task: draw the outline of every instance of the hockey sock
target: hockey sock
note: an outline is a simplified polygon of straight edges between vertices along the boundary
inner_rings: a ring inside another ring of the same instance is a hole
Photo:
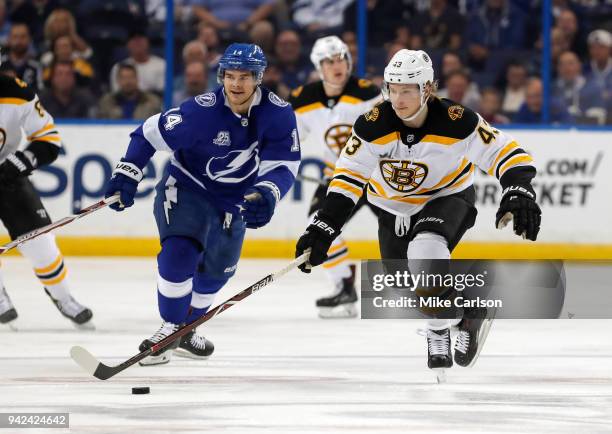
[[[159,312],[163,320],[179,325],[185,321],[189,310],[193,281],[193,273],[198,260],[200,249],[199,243],[192,239],[184,237],[168,237],[162,243],[162,249],[157,258],[158,266],[158,276],[157,280]]]
[[[29,260],[33,267],[36,275],[44,286],[55,300],[62,301],[67,300],[70,296],[67,274],[67,269],[64,264],[63,257],[56,244],[54,235],[50,234],[44,234],[25,243],[18,247],[20,253]]]
[[[341,237],[337,237],[333,242],[328,252],[328,259],[323,265],[323,267],[336,287],[342,283],[342,279],[351,278],[351,270],[348,263],[348,247],[346,242]]]
[[[212,304],[216,295],[220,289],[224,286],[228,279],[214,279],[203,277],[197,274],[194,278],[194,284],[191,302],[191,310],[186,322],[189,323],[206,314],[209,308]]]

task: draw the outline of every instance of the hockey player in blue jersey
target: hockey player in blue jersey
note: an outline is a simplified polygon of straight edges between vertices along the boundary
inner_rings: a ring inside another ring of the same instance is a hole
[[[160,237],[161,250],[157,257],[158,269],[157,282],[158,306],[163,322],[159,330],[141,343],[140,350],[144,351],[179,328],[205,314],[212,303],[215,295],[235,273],[246,228],[260,228],[269,222],[277,204],[293,184],[300,161],[300,149],[294,113],[289,104],[270,91],[260,86],[267,62],[261,48],[253,44],[231,44],[219,61],[218,82],[222,85],[217,90],[197,96],[168,111],[151,117],[133,132],[125,157],[119,162],[107,187],[106,197],[120,192],[120,202],[110,206],[118,212],[132,205],[139,181],[143,178],[143,169],[156,151],[172,152],[171,163],[156,187],[154,213]],[[206,358],[214,351],[213,343],[193,331],[183,337],[172,349],[145,359],[141,364],[168,363],[172,352],[178,355],[196,358]]]

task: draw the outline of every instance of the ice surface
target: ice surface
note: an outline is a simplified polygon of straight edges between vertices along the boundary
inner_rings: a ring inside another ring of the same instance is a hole
[[[138,344],[159,327],[156,303],[154,259],[67,259],[75,297],[93,309],[96,332],[79,332],[60,316],[43,292],[25,260],[13,257],[1,261],[7,289],[19,311],[18,333],[0,325],[0,412],[70,412],[71,430],[28,430],[22,432],[59,433],[293,433],[304,432],[333,433],[432,432],[611,433],[612,425],[612,321],[590,320],[495,321],[479,361],[473,369],[456,367],[447,372],[447,384],[435,385],[435,377],[426,367],[426,341],[415,332],[420,322],[383,320],[321,320],[316,317],[314,299],[330,291],[325,276],[318,270],[308,276],[294,271],[218,316],[199,330],[214,342],[217,351],[208,362],[174,358],[169,365],[154,367],[133,367],[105,382],[86,375],[68,356],[71,345],[82,345],[107,364],[117,364],[137,353]],[[237,275],[217,298],[219,302],[287,263],[282,260],[242,260]],[[131,395],[132,386],[151,386],[150,395]],[[0,433],[21,432],[0,428]]]

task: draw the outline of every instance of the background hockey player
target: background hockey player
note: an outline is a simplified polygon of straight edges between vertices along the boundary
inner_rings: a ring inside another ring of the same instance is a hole
[[[360,116],[353,127],[353,132],[336,165],[333,179],[322,207],[297,243],[296,256],[311,248],[310,261],[300,268],[309,273],[309,267],[321,264],[326,260],[328,250],[361,197],[363,188],[367,185],[368,199],[374,205],[406,219],[410,242],[405,254],[409,260],[430,259],[450,260],[450,254],[467,230],[474,225],[476,215],[473,173],[476,166],[500,180],[503,190],[495,225],[500,228],[512,220],[515,234],[535,241],[539,231],[541,215],[531,183],[536,172],[531,157],[507,134],[490,126],[476,113],[452,101],[436,97],[434,75],[430,57],[425,52],[402,49],[392,57],[384,72],[384,93],[386,101],[374,107],[370,113]],[[459,320],[430,319],[427,327],[428,365],[431,369],[452,367],[450,326]],[[474,359],[478,346],[477,336],[483,318],[468,317],[461,322],[454,348],[455,363],[467,367]]]
[[[117,166],[107,188],[107,197],[120,192],[120,203],[111,206],[119,211],[133,204],[138,183],[143,177],[142,170],[156,151],[172,152],[171,164],[156,188],[154,212],[160,236],[161,250],[157,258],[158,266],[157,286],[159,311],[163,321],[161,328],[139,347],[143,351],[178,329],[181,324],[191,322],[206,313],[215,295],[235,273],[246,228],[259,228],[269,222],[277,204],[293,184],[300,160],[300,151],[295,116],[288,103],[260,85],[267,61],[259,46],[251,44],[231,44],[219,60],[218,81],[223,85],[215,91],[197,96],[166,112],[149,118],[131,134],[131,140],[125,156]],[[213,343],[192,331],[183,337],[175,350],[176,354],[203,359],[213,352]],[[170,351],[146,359],[145,364],[167,363],[170,359]]]
[[[326,184],[318,187],[311,202],[309,213],[309,217],[320,209],[328,187],[338,157],[350,136],[352,126],[359,115],[371,109],[374,104],[381,101],[380,90],[370,82],[351,76],[352,60],[347,46],[338,36],[326,36],[315,41],[310,58],[322,80],[299,87],[292,92],[289,100],[295,111],[301,140],[303,144],[308,140],[315,142],[317,147],[323,145],[323,157],[326,167],[324,172]],[[355,288],[355,266],[348,263],[348,249],[346,241],[340,235],[334,241],[328,253],[328,258],[323,265],[335,287],[335,291],[331,296],[318,299],[316,303],[321,317],[352,317],[357,315],[356,303],[358,298]],[[361,200],[359,206],[366,202]]]
[[[0,75],[0,218],[12,239],[52,223],[38,195],[29,179],[30,174],[39,167],[49,164],[57,158],[61,147],[61,141],[52,117],[43,108],[36,94],[23,81]],[[44,234],[19,246],[19,251],[32,263],[36,275],[44,287],[45,291],[62,314],[79,327],[89,328],[91,324],[92,312],[73,298],[70,292],[66,267],[53,235]],[[0,273],[0,323],[10,323],[17,318],[18,314],[7,293]],[[25,132],[25,148],[19,149]]]

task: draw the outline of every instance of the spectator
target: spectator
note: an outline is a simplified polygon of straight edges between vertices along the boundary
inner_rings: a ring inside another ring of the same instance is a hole
[[[67,35],[57,37],[52,43],[52,53],[46,53],[43,57],[43,80],[45,84],[50,80],[51,74],[51,65],[55,62],[69,62],[73,64],[74,72],[76,76],[76,85],[82,87],[90,87],[94,79],[94,71],[92,65],[86,60],[78,55],[74,50],[73,43],[73,39]]]
[[[521,106],[519,110],[514,117],[513,121],[518,123],[533,124],[540,123],[542,118],[542,104],[543,98],[542,83],[539,78],[530,78],[526,86],[525,101]],[[555,98],[551,98],[550,109],[550,123],[557,123],[568,124],[572,122],[572,119],[568,112],[559,100]]]
[[[27,23],[30,34],[37,52],[42,47],[44,40],[44,34],[43,30],[45,21],[52,11],[59,6],[60,0],[32,0],[26,1],[21,0],[9,2],[11,11],[10,18],[13,23]]]
[[[370,48],[377,48],[382,47],[389,42],[395,40],[408,47],[410,43],[410,32],[408,23],[413,14],[412,4],[406,6],[406,2],[382,0],[369,0],[366,2],[368,21],[367,19],[368,43]],[[344,10],[343,19],[343,27],[344,31],[342,39],[347,43],[347,36],[350,38],[356,38],[357,26],[357,1],[351,1],[348,7]]]
[[[159,97],[153,93],[141,90],[139,84],[137,68],[132,63],[122,63],[117,66],[117,75],[116,79],[118,86],[118,91],[113,93],[109,93],[105,95],[100,99],[98,116],[101,118],[118,119],[145,119],[161,111],[161,101]]]
[[[560,30],[567,42],[570,50],[578,54],[579,58],[584,59],[586,58],[587,52],[586,39],[582,31],[579,30],[577,17],[571,9],[562,9],[556,19],[556,27]]]
[[[500,113],[501,107],[501,94],[497,89],[491,87],[483,89],[481,93],[481,98],[479,104],[479,108],[478,113],[488,122],[494,124],[505,124],[510,123],[510,119],[504,115]]]
[[[13,23],[9,35],[7,46],[9,51],[2,55],[2,63],[8,69],[14,70],[19,78],[25,82],[36,92],[42,87],[41,67],[39,62],[35,60],[30,51],[32,42],[27,24],[21,23]]]
[[[0,0],[0,46],[5,46],[7,43],[10,30],[11,26],[11,22],[7,14],[6,5],[6,0]]]
[[[275,33],[273,25],[268,21],[264,21],[259,22],[252,26],[249,32],[249,38],[251,42],[256,44],[261,47],[265,54],[273,51],[274,45]]]
[[[508,0],[486,0],[483,6],[469,16],[466,26],[466,33],[465,37],[471,66],[481,69],[489,55],[491,50],[502,49],[523,49],[525,22],[526,22],[524,14]]]
[[[446,78],[446,87],[437,93],[439,97],[446,98],[459,103],[473,110],[477,110],[479,105],[480,97],[477,89],[471,81],[469,75],[464,71],[460,70],[451,72]]]
[[[335,1],[317,0],[295,0],[291,6],[291,14],[294,24],[301,29],[308,38],[315,40],[321,36],[333,33],[338,33],[342,30],[343,22],[343,12],[353,0],[339,0]]]
[[[92,51],[88,44],[77,34],[76,27],[76,23],[74,17],[71,12],[66,9],[59,8],[52,11],[45,22],[44,29],[45,42],[52,52],[54,42],[61,36],[66,36],[70,38],[75,55],[84,59],[89,59],[92,55]],[[44,63],[44,59],[40,60]]]
[[[462,36],[464,29],[464,19],[453,6],[448,5],[447,0],[431,0],[430,6],[429,10],[418,15],[414,18],[412,25],[412,34],[411,49],[443,49],[458,50],[462,44]]]
[[[438,86],[443,89],[445,86],[446,77],[451,73],[455,71],[466,70],[459,55],[456,52],[450,51],[444,53],[442,57],[440,73],[438,79]]]
[[[596,81],[587,81],[581,72],[581,64],[577,55],[570,51],[565,51],[559,58],[557,66],[557,78],[554,83],[553,88],[553,95],[563,102],[572,116],[578,117],[586,114],[587,110],[594,107],[604,108],[605,106],[603,99],[603,89],[597,85]]]
[[[263,86],[275,93],[282,98],[285,99],[289,97],[290,89],[285,85],[281,82],[282,78],[282,73],[275,59],[271,58],[268,58],[268,65],[264,73],[262,82]]]
[[[295,88],[305,83],[312,68],[309,63],[304,60],[302,56],[302,45],[298,33],[292,30],[283,30],[277,37],[275,45],[275,52],[278,63],[283,75],[282,83],[291,89]]]
[[[204,24],[200,24],[198,27],[198,33],[197,40],[204,44],[207,49],[207,58],[206,62],[208,67],[208,89],[214,89],[217,85],[216,72],[218,68],[218,63],[221,56],[220,47],[220,42],[218,34],[214,27]]]
[[[79,89],[76,84],[76,75],[72,61],[68,61],[58,60],[51,65],[50,70],[50,88],[43,90],[40,94],[40,99],[42,104],[54,118],[88,118],[93,117],[93,110],[95,107],[95,101],[93,97],[87,90]]]
[[[527,67],[523,64],[519,62],[512,62],[507,66],[505,78],[506,82],[502,106],[502,112],[511,115],[516,113],[524,102],[528,75]]]
[[[157,56],[151,54],[149,40],[145,34],[139,31],[135,31],[129,39],[127,44],[127,48],[129,53],[129,58],[123,61],[134,65],[138,73],[138,86],[140,90],[147,92],[154,92],[161,95],[163,92],[165,81],[165,69],[166,65],[165,60]],[[114,92],[119,88],[117,80],[118,76],[117,71],[120,65],[116,63],[111,70],[111,88]]]
[[[189,98],[205,93],[207,89],[208,78],[207,75],[207,69],[205,63],[201,61],[193,61],[186,64],[184,72],[184,83],[183,87],[175,91],[173,95],[173,106],[178,106],[183,101]]]
[[[274,10],[275,4],[274,0],[252,0],[248,1],[240,0],[203,0],[200,6],[193,5],[193,13],[201,22],[211,26],[218,30],[229,30],[236,29],[241,32],[246,33],[255,25],[259,22],[268,19]]]
[[[588,37],[588,45],[590,61],[589,65],[589,73],[586,79],[595,81],[598,85],[608,93],[608,97],[612,90],[612,59],[611,55],[612,41],[612,34],[605,30],[600,29],[590,33]]]

